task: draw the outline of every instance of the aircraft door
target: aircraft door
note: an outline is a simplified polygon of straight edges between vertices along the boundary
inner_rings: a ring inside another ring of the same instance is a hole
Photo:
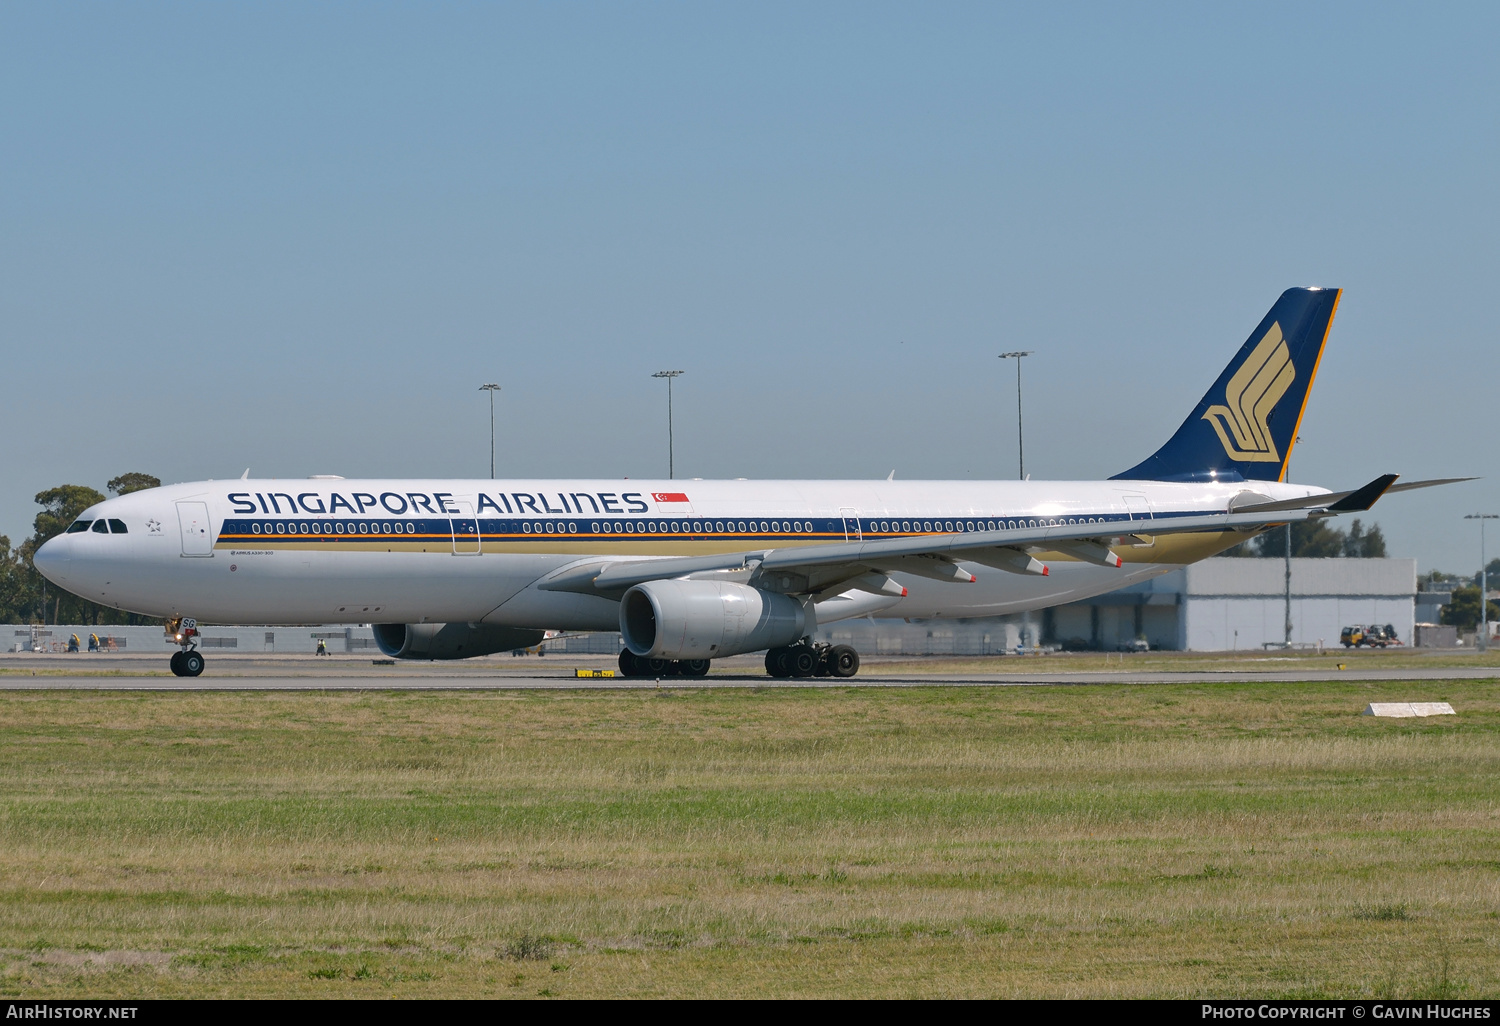
[[[181,533],[182,556],[189,557],[212,556],[216,537],[212,534],[207,504],[204,502],[184,501],[176,503]]]
[[[1143,521],[1149,522],[1153,517],[1149,501],[1145,495],[1125,495],[1123,499],[1132,523]]]
[[[1143,528],[1149,530],[1153,515],[1149,500],[1145,495],[1124,495],[1123,500],[1130,517],[1130,522],[1133,528],[1140,532]],[[1154,536],[1146,533],[1138,533],[1136,537],[1140,539],[1134,543],[1133,547],[1142,548],[1154,546]]]
[[[454,500],[454,504],[459,507],[460,512],[450,520],[452,531],[453,551],[454,555],[478,555],[481,549],[481,538],[477,519],[475,519],[472,504],[462,500]]]
[[[858,541],[862,539],[861,525],[857,510],[851,507],[842,507],[840,511],[843,518],[843,524],[846,541]]]

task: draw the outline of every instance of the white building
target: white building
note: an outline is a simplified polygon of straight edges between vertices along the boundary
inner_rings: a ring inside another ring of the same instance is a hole
[[[1260,648],[1285,641],[1286,593],[1285,561],[1272,558],[1212,558],[1130,588],[1045,611],[1042,639],[1071,646],[1112,649],[1144,636],[1153,648],[1210,651]],[[1415,559],[1292,558],[1290,614],[1293,644],[1336,646],[1342,626],[1391,623],[1402,641],[1411,644],[1417,591]]]

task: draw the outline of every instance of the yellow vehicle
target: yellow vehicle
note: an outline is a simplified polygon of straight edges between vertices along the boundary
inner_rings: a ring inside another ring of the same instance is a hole
[[[1401,645],[1392,624],[1367,626],[1357,625],[1345,627],[1341,630],[1340,641],[1345,648],[1358,647],[1378,647],[1383,648],[1393,644]]]

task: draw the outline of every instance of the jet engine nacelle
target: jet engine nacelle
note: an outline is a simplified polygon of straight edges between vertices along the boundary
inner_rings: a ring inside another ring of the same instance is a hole
[[[711,659],[787,645],[801,639],[811,627],[802,604],[786,596],[735,583],[700,580],[654,580],[633,587],[622,597],[619,623],[626,647],[635,655],[646,658],[687,659]]]
[[[545,631],[473,623],[430,623],[426,624],[374,624],[373,631],[377,645],[386,656],[395,658],[439,660],[460,659],[533,646],[544,640]]]

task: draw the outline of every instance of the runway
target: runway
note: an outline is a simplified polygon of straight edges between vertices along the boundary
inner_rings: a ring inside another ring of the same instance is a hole
[[[80,657],[48,656],[23,660],[15,656],[0,662],[0,691],[69,690],[141,691],[574,691],[671,689],[1002,687],[1243,683],[1456,681],[1500,679],[1500,666],[1383,666],[1378,659],[1351,659],[1344,670],[1315,665],[1299,669],[1092,670],[1032,673],[1029,666],[1002,673],[910,673],[909,662],[894,673],[873,660],[854,678],[775,679],[758,670],[755,659],[742,658],[705,678],[576,677],[575,670],[610,669],[613,659],[586,656],[560,658],[541,667],[533,658],[516,667],[500,661],[450,663],[408,662],[389,664],[367,658],[315,660],[304,657],[234,657],[213,659],[203,677],[178,679],[167,672],[160,657],[118,656],[90,658],[86,672],[70,673],[69,660]]]

